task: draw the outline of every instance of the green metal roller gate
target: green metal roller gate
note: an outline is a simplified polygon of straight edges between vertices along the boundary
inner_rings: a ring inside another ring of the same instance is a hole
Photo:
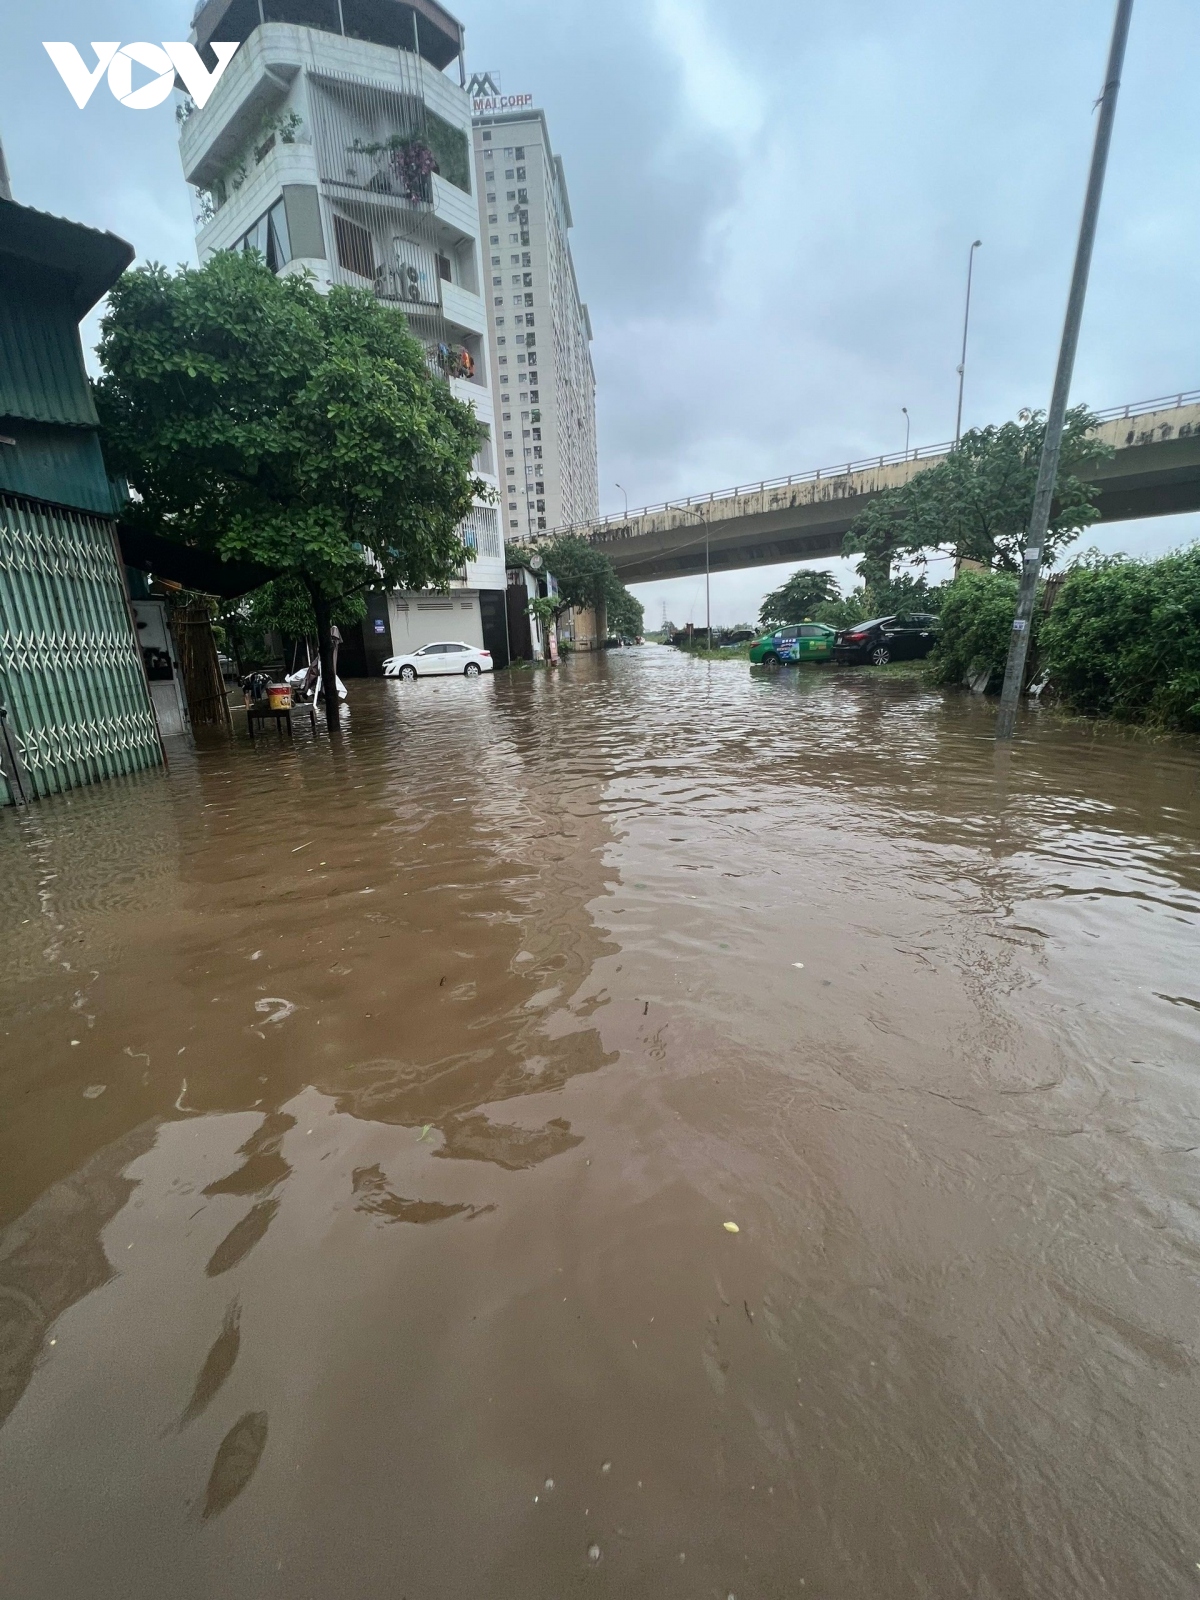
[[[100,779],[161,764],[162,751],[114,547],[111,523],[100,516],[0,493],[0,701],[21,760],[30,797],[49,795]],[[16,799],[0,774],[0,804]]]

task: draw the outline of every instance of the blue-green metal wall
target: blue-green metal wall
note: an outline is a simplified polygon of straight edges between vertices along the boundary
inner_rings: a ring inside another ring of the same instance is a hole
[[[34,795],[47,796],[93,781],[160,764],[162,752],[108,519],[0,492],[0,703],[6,706]],[[0,777],[0,804],[12,799]]]

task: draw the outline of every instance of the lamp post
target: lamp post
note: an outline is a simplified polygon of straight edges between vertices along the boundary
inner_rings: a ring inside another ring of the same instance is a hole
[[[961,358],[957,370],[959,378],[958,397],[954,442],[956,449],[960,438],[966,354],[974,251],[981,246],[982,241],[977,239],[972,244],[969,251],[966,295]]]
[[[905,417],[906,434],[905,437],[905,459],[908,459],[910,431],[910,420],[908,411],[905,405],[901,409]]]
[[[622,485],[616,482],[615,486],[622,492],[624,499],[624,512],[625,520],[628,521],[628,496],[626,491]]]

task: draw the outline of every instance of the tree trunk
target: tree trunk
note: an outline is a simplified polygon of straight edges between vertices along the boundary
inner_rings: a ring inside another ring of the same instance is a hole
[[[327,727],[332,732],[340,728],[340,703],[337,690],[336,667],[336,655],[331,634],[331,609],[328,597],[317,586],[309,584],[309,590],[317,625],[318,653],[321,669],[321,681],[324,698]]]

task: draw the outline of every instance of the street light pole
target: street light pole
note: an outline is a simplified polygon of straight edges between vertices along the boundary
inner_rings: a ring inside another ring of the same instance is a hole
[[[910,431],[910,420],[908,411],[905,405],[901,409],[905,417],[906,434],[905,445],[905,459],[908,459]]]
[[[981,246],[982,241],[977,239],[972,244],[969,252],[967,282],[961,357],[957,370],[959,378],[958,396],[954,442],[956,449],[960,438],[969,318],[974,250]]]
[[[1118,0],[1103,91],[1098,103],[1100,108],[1052,396],[1048,413],[1033,507],[1029,520],[996,731],[998,742],[1012,739],[1016,712],[1023,684],[1030,629],[1058,467],[1063,427],[1084,304],[1133,1]]]
[[[628,496],[626,490],[618,483],[614,484],[622,492],[624,499],[624,510],[625,520],[628,521]]]

